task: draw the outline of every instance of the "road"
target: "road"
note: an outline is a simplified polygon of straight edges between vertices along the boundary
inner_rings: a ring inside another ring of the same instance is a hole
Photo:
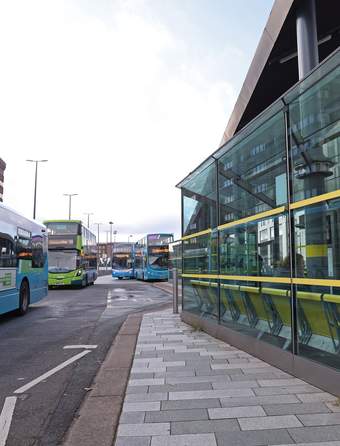
[[[126,316],[132,312],[159,307],[170,302],[170,295],[152,285],[141,282],[113,280],[109,275],[98,278],[96,285],[82,289],[50,290],[48,297],[36,304],[32,305],[28,314],[23,317],[17,317],[11,314],[0,317],[0,413],[9,397],[17,397],[6,446],[53,446],[58,445],[67,430],[112,342]],[[76,355],[86,351],[84,347],[64,350],[64,346],[97,345],[97,348],[89,349],[87,354],[22,393],[14,393],[18,389],[27,384]],[[1,423],[0,419],[0,442],[1,446]]]

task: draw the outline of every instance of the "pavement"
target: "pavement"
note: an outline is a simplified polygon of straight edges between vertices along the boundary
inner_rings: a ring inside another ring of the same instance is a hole
[[[95,417],[99,417],[99,410],[109,400],[113,403],[114,399],[101,397],[100,394],[110,396],[118,392],[118,384],[114,386],[114,381],[125,376],[127,381],[131,365],[119,351],[110,356],[113,342],[117,335],[126,344],[121,344],[121,351],[125,354],[130,348],[132,361],[139,325],[135,330],[134,341],[130,344],[121,326],[129,315],[136,315],[146,311],[160,310],[171,305],[171,295],[147,283],[133,280],[113,280],[111,275],[98,277],[95,285],[81,289],[73,288],[63,288],[51,290],[46,298],[32,305],[29,312],[22,318],[10,313],[0,316],[0,446],[51,446],[60,445],[69,429],[80,417],[79,407],[84,408],[83,402],[91,395],[96,405]],[[112,445],[112,434],[108,430],[109,444]],[[113,424],[113,415],[107,412],[107,417]],[[126,382],[121,391],[121,400],[123,400]],[[88,405],[92,411],[92,419],[94,412],[94,405]],[[107,431],[104,424],[101,432]],[[131,330],[133,320],[129,322]],[[82,441],[74,444],[82,445]],[[118,405],[118,417],[120,412]]]
[[[117,433],[115,446],[217,446],[286,445],[290,444],[328,446],[340,446],[340,409],[337,398],[254,357],[181,322],[179,317],[168,310],[143,316]]]

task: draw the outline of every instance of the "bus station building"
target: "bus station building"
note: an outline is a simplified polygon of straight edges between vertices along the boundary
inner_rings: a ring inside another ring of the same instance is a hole
[[[182,190],[182,252],[183,320],[196,326],[290,373],[340,396],[340,49],[340,3],[332,0],[276,0],[218,149],[176,186]]]

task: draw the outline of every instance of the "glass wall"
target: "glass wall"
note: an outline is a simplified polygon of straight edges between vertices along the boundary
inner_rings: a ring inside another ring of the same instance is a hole
[[[320,286],[296,285],[298,329],[298,351],[300,355],[322,362],[330,366],[335,367],[340,369],[340,287]]]
[[[340,166],[339,162],[340,148],[340,67],[337,67],[300,95],[289,105],[289,127],[293,169],[292,168],[293,188],[293,200],[296,201],[340,189]]]
[[[183,213],[183,283],[184,309],[205,317],[213,318],[219,323],[288,351],[340,369],[340,80],[340,49],[290,91],[215,153],[206,164],[181,182]]]
[[[169,244],[169,279],[172,279],[172,275],[173,269],[177,268],[178,275],[180,276],[182,272],[182,242],[181,240],[177,240]]]
[[[183,272],[187,274],[189,273],[196,274],[217,274],[218,270],[217,258],[218,240],[218,232],[215,230],[199,236],[193,237],[183,240]]]
[[[247,222],[228,227],[220,230],[220,270],[221,274],[227,274],[253,276],[281,276],[286,277],[290,276],[289,261],[288,259],[289,251],[287,225],[287,217],[285,213],[271,217]]]
[[[212,279],[208,279],[204,277],[183,277],[182,287],[184,299],[183,300],[183,309],[197,314],[201,317],[206,317],[218,320],[219,315],[218,310],[219,312],[218,304],[219,300],[218,295],[219,293],[217,280]]]
[[[287,351],[291,351],[291,294],[289,284],[276,282],[264,282],[253,280],[239,281],[241,280],[221,280],[220,285],[220,313],[221,317],[220,322],[225,325],[236,330],[270,343]]]
[[[229,150],[218,160],[219,188],[220,224],[221,224],[272,209],[287,203],[285,130],[283,113],[280,112],[256,129],[247,137]]]
[[[182,188],[183,210],[183,217],[182,221],[183,225],[183,235],[186,235],[198,232],[217,225],[217,202],[216,179],[216,171],[215,164],[214,162],[198,173],[192,178],[188,180]]]

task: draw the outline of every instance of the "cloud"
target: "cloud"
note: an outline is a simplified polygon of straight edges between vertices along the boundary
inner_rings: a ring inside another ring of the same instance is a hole
[[[167,26],[158,18],[145,13],[144,2],[105,2],[105,11],[111,11],[111,15],[103,17],[100,12],[100,1],[97,9],[88,2],[86,8],[81,7],[82,2],[41,0],[15,0],[0,3],[0,40],[8,44],[0,46],[0,55],[4,69],[0,74],[0,119],[2,130],[0,135],[1,155],[9,165],[5,177],[5,202],[27,215],[31,215],[32,209],[34,173],[33,166],[25,162],[26,158],[48,158],[49,162],[39,168],[38,215],[40,219],[67,217],[68,203],[62,193],[79,193],[72,201],[73,217],[84,218],[83,212],[94,212],[93,220],[100,222],[114,221],[123,240],[129,234],[143,233],[155,227],[180,234],[180,194],[174,185],[216,148],[235,99],[235,92],[232,85],[220,79],[212,82],[203,67],[190,57],[190,49],[176,34],[176,30]]]

